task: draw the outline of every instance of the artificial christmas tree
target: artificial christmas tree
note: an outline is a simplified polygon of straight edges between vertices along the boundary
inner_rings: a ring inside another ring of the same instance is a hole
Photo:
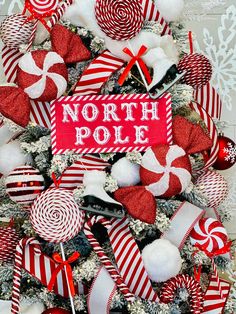
[[[0,127],[1,146],[0,169],[3,175],[0,180],[0,244],[5,253],[0,262],[0,314],[8,314],[11,301],[11,313],[34,314],[34,302],[39,300],[42,313],[79,313],[104,314],[109,312],[132,313],[210,313],[231,313],[235,310],[233,286],[230,294],[230,283],[220,278],[220,270],[226,271],[231,268],[234,246],[222,224],[227,214],[217,210],[228,194],[228,186],[223,176],[210,169],[216,160],[219,147],[216,128],[209,112],[196,102],[196,94],[203,85],[208,84],[212,73],[210,61],[202,55],[194,54],[190,35],[190,55],[186,48],[189,34],[177,20],[183,8],[183,0],[141,0],[124,1],[87,0],[43,1],[25,0],[24,11],[5,20],[0,27],[0,34],[5,46],[3,50],[4,69],[8,83],[14,83],[14,87],[0,87],[2,123]],[[17,157],[7,164],[8,145],[13,145],[10,152]],[[2,220],[14,218],[15,228],[8,228]],[[8,239],[12,238],[11,255],[6,249],[6,229]],[[32,307],[19,312],[22,301],[32,303]],[[12,24],[17,29],[23,24],[21,37],[10,29]],[[20,99],[17,107],[14,99]],[[48,117],[50,107],[51,111],[50,123]]]

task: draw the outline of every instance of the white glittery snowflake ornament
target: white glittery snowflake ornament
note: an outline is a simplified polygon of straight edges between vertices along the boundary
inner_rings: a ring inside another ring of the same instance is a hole
[[[234,164],[236,160],[236,145],[234,145],[230,142],[228,142],[227,145],[227,147],[224,147],[223,152],[227,154],[224,158],[226,161],[230,161],[230,163]]]

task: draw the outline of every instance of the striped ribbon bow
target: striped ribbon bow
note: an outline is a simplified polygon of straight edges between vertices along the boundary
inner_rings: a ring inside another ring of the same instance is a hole
[[[131,58],[127,66],[117,82],[122,86],[124,82],[132,68],[135,64],[137,62],[141,68],[147,80],[148,84],[150,84],[152,80],[150,74],[146,65],[142,59],[141,58],[146,52],[148,48],[146,46],[142,45],[139,50],[137,55],[136,56],[132,53],[130,49],[126,47],[126,48],[123,49],[123,52],[130,56]]]
[[[75,252],[67,259],[69,260],[64,261],[58,253],[54,253],[53,256],[54,261],[59,264],[55,269],[52,275],[47,287],[49,291],[52,291],[55,284],[56,284],[56,280],[58,275],[63,268],[65,268],[67,275],[69,286],[71,293],[72,296],[76,295],[75,294],[75,289],[73,281],[73,276],[72,269],[70,264],[74,262],[80,257],[80,253],[79,252]]]

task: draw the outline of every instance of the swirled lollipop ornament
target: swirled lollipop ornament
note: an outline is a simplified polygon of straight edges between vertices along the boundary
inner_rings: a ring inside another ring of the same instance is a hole
[[[48,12],[56,9],[59,3],[59,0],[26,0],[25,4],[28,9],[29,7],[35,12],[39,14],[44,14]]]
[[[75,237],[79,233],[82,228],[84,221],[84,212],[80,210],[78,206],[75,201],[71,192],[61,188],[53,188],[47,190],[41,194],[34,202],[31,211],[31,215],[30,217],[32,225],[34,229],[40,237],[49,242],[58,243],[65,242]]]
[[[115,40],[128,40],[132,38],[138,34],[141,30],[144,22],[144,18],[140,1],[136,0],[96,0],[95,13],[97,22],[103,32],[109,37]]]

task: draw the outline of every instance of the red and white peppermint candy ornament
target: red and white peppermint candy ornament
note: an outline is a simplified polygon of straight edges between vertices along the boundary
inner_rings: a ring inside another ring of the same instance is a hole
[[[42,50],[37,51],[29,52],[22,57],[19,62],[19,66],[17,74],[17,83],[31,99],[42,101],[50,101],[59,98],[66,91],[68,78],[68,72],[66,66],[62,57],[55,52],[50,52]]]
[[[196,53],[192,54],[185,55],[179,62],[178,67],[179,72],[181,73],[186,71],[186,73],[183,79],[183,82],[188,85],[192,86],[194,88],[200,88],[205,85],[210,81],[212,74],[212,66],[210,62],[204,55]]]
[[[219,206],[225,199],[227,196],[229,191],[228,188],[228,184],[224,177],[220,174],[214,171],[212,171],[208,170],[200,176],[197,179],[195,186],[200,190],[202,194],[206,196],[207,200],[208,200],[207,207],[215,208]]]
[[[39,171],[30,166],[22,166],[15,169],[10,173],[6,179],[6,190],[11,200],[20,204],[27,205],[31,204],[36,198],[44,189],[44,179],[42,175],[41,175]]]
[[[30,217],[32,225],[37,234],[46,241],[56,243],[65,242],[75,237],[79,233],[83,226],[85,216],[84,212],[80,210],[73,197],[73,193],[67,190],[59,188],[50,188],[44,192],[37,198],[33,204],[31,209],[31,213]]]
[[[14,260],[16,247],[21,238],[20,234],[11,226],[10,226],[6,228],[2,227],[0,227],[0,261],[3,262],[11,262]]]
[[[48,13],[48,12],[56,9],[58,5],[59,1],[60,0],[26,0],[26,1],[25,5],[27,9],[29,5],[33,11],[39,14],[43,14]]]
[[[144,18],[140,1],[136,0],[96,0],[95,14],[98,24],[104,33],[111,38],[115,40],[128,40],[132,38],[138,34],[141,30],[144,22]]]
[[[197,244],[201,245],[205,247],[207,251],[212,252],[216,251],[224,247],[225,245],[228,241],[228,236],[226,230],[222,224],[222,223],[215,219],[211,218],[201,218],[197,223],[192,230],[190,234],[190,240],[192,244],[193,245]]]
[[[28,44],[33,30],[34,24],[31,22],[27,22],[27,16],[20,14],[9,15],[1,24],[0,29],[0,36],[3,42],[7,47],[12,48],[18,49],[20,45],[24,44]]]
[[[142,162],[140,170],[140,175],[142,183],[152,194],[156,196],[169,197],[176,195],[184,191],[188,186],[191,180],[191,166],[189,158],[185,151],[177,145],[173,145],[161,144],[162,145],[157,145],[150,148],[146,151],[142,158]]]

